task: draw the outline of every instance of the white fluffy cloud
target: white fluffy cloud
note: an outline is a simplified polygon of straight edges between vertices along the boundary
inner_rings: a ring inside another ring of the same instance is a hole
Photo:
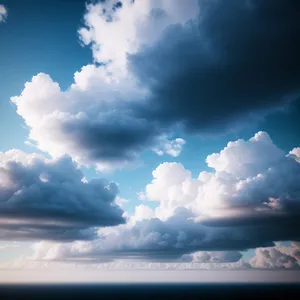
[[[291,156],[292,155],[295,159],[296,161],[300,162],[300,147],[296,147],[298,148],[295,148],[291,151],[289,152]]]
[[[116,196],[115,202],[118,206],[122,207],[128,203],[130,201],[119,196]]]
[[[87,11],[84,17],[85,26],[78,31],[82,42],[87,45],[91,45],[95,61],[103,63],[107,63],[111,62],[110,68],[124,71],[126,70],[127,58],[127,53],[135,53],[141,45],[154,43],[161,35],[164,29],[171,24],[184,23],[194,17],[199,13],[199,6],[197,0],[188,0],[188,4],[178,0],[170,0],[150,1],[152,0],[138,1],[125,0],[121,2],[121,7],[116,5],[122,1],[113,0],[108,2],[87,5]]]
[[[205,251],[197,251],[199,252],[190,253],[192,254],[183,255],[181,259],[182,261],[186,261],[200,263],[226,263],[237,262],[242,258],[242,254],[238,251],[215,251],[211,252]]]
[[[0,23],[3,22],[4,22],[7,17],[7,10],[4,5],[0,4]]]
[[[252,268],[256,268],[269,269],[300,269],[300,251],[299,244],[293,242],[291,246],[289,247],[278,244],[274,247],[264,248],[260,248],[256,249],[254,257],[249,261]]]
[[[121,107],[120,98],[125,102],[138,97],[139,91],[130,83],[126,84],[126,79],[119,81],[112,76],[108,75],[104,68],[89,65],[82,68],[81,72],[75,73],[75,82],[68,91],[63,92],[57,83],[53,82],[49,75],[41,73],[33,77],[31,82],[26,83],[22,94],[18,97],[13,97],[12,101],[17,105],[17,111],[24,119],[30,130],[29,139],[36,143],[39,148],[55,157],[67,154],[80,164],[89,165],[94,164],[101,169],[106,162],[120,163],[135,158],[140,142],[145,140],[143,136],[147,130],[145,126],[149,125],[142,120],[130,120],[130,113]],[[135,134],[130,141],[126,138],[132,130]],[[126,96],[120,96],[123,91]],[[120,110],[116,113],[116,106]]]
[[[97,258],[101,259],[106,258],[126,257],[135,258],[143,257],[152,260],[176,260],[185,254],[203,259],[203,254],[209,261],[224,260],[230,260],[230,254],[238,258],[238,251],[258,247],[272,246],[274,241],[300,239],[298,229],[299,225],[300,185],[300,165],[292,155],[287,155],[274,144],[266,132],[259,132],[248,141],[240,140],[229,143],[221,152],[210,155],[207,159],[208,164],[215,169],[214,172],[201,172],[198,178],[193,178],[191,172],[178,163],[164,163],[153,171],[153,180],[146,188],[146,195],[150,201],[158,201],[159,204],[155,211],[144,205],[137,206],[135,213],[127,224],[111,228],[98,230],[99,239],[89,242],[75,243],[61,246],[68,253],[61,257],[74,259],[81,257]],[[44,249],[46,257],[51,246]],[[234,252],[222,252],[225,250]]]
[[[95,237],[95,226],[111,226],[121,224],[125,221],[122,216],[123,212],[115,202],[119,187],[115,183],[100,179],[88,181],[83,180],[83,174],[69,157],[64,157],[57,159],[45,159],[42,155],[32,154],[27,154],[19,150],[12,150],[5,152],[0,152],[0,226],[1,230],[0,239],[5,240],[24,240],[37,239],[62,240],[90,239]]]
[[[158,37],[165,27],[173,23],[184,22],[197,14],[198,10],[197,0],[189,0],[190,6],[183,5],[181,1],[173,2],[166,0],[155,3],[151,1],[138,1],[134,3],[128,0],[122,2],[122,9],[117,9],[117,1],[103,2],[87,5],[87,10],[84,17],[85,26],[79,30],[79,36],[84,44],[91,44],[95,61],[105,63],[105,65],[87,65],[74,74],[74,83],[65,91],[61,90],[58,83],[54,82],[48,74],[40,73],[33,77],[31,81],[27,82],[20,96],[10,98],[16,104],[18,113],[25,121],[30,130],[29,138],[38,148],[54,157],[58,157],[65,154],[69,155],[79,164],[93,166],[100,170],[125,166],[138,157],[139,153],[145,149],[151,149],[159,155],[167,154],[175,157],[179,155],[185,142],[182,138],[169,139],[170,131],[151,121],[135,113],[135,106],[139,106],[151,92],[137,83],[137,79],[127,70],[126,63],[127,52],[134,53],[144,42],[151,43]],[[156,22],[157,17],[160,21]]]
[[[293,241],[290,246],[285,246],[278,244],[277,246],[282,253],[289,255],[293,257],[294,257],[297,261],[300,266],[300,242]]]
[[[149,206],[145,205],[142,204],[135,207],[134,215],[131,217],[130,221],[135,223],[142,220],[145,220],[154,218],[155,216],[153,211]]]
[[[93,65],[88,65],[75,74],[75,83],[66,91],[62,91],[57,83],[52,81],[49,75],[41,73],[33,77],[31,82],[27,82],[21,95],[10,100],[17,105],[17,113],[23,117],[30,130],[29,139],[43,151],[47,152],[55,158],[66,154],[70,156],[78,163],[82,165],[93,166],[100,170],[124,166],[136,158],[142,150],[149,147],[159,154],[166,153],[173,156],[179,156],[185,141],[179,138],[169,141],[157,126],[142,118],[135,118],[129,106],[143,98],[146,92],[139,88],[130,76],[117,78],[104,67],[97,67]]]
[[[266,132],[259,132],[247,142],[241,139],[234,142],[230,142],[222,151],[208,156],[206,161],[209,167],[213,168],[215,172],[200,172],[198,178],[192,178],[191,172],[178,163],[163,163],[153,171],[153,181],[144,189],[149,200],[160,202],[155,214],[161,219],[165,219],[172,215],[175,210],[180,207],[185,207],[199,217],[204,215],[212,217],[225,216],[226,211],[234,213],[245,213],[266,203],[273,204],[275,198],[283,205],[297,203],[299,195],[299,190],[298,186],[300,181],[299,166],[295,161],[293,156],[288,156],[274,144]]]

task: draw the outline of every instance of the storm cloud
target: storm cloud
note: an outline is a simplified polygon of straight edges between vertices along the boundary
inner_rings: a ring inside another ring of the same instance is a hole
[[[188,132],[205,132],[216,133],[238,127],[281,106],[289,101],[297,99],[299,95],[300,61],[298,54],[300,49],[300,24],[297,12],[300,8],[300,4],[296,1],[243,1],[238,0],[228,1],[205,1],[199,1],[200,11],[198,16],[183,24],[173,24],[167,27],[158,41],[151,45],[145,45],[136,53],[129,55],[129,67],[143,85],[147,86],[151,91],[151,96],[148,100],[148,106],[144,108],[144,115],[158,120],[164,124],[181,123]]]
[[[26,154],[19,150],[11,150],[4,153],[0,151],[0,226],[1,230],[0,239],[7,240],[21,240],[44,239],[70,241],[75,240],[96,238],[96,227],[117,225],[125,222],[122,209],[114,203],[118,192],[118,187],[115,183],[100,179],[88,181],[83,180],[83,175],[76,165],[68,156],[55,160],[49,160],[36,154]]]

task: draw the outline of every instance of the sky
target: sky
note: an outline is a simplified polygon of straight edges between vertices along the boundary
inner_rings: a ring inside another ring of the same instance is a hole
[[[197,272],[222,270],[220,282],[228,272],[240,270],[250,281],[255,271],[263,279],[273,281],[284,280],[282,271],[290,271],[288,278],[294,280],[300,265],[300,138],[299,134],[300,24],[297,12],[300,7],[299,1],[219,0],[144,0],[102,1],[64,0],[0,0],[0,281],[9,270],[12,282],[25,280],[32,275],[32,281],[50,280],[59,269],[70,275],[81,268],[88,272],[92,282],[95,271],[105,275],[110,270],[133,272],[149,270],[162,274],[169,268],[174,272],[174,281],[185,280],[183,272],[191,272],[191,282]],[[233,282],[240,279],[232,275]]]

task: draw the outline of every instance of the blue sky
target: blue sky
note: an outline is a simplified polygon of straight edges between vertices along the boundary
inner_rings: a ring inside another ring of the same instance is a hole
[[[289,265],[294,266],[300,262],[291,253],[294,249],[277,248],[271,242],[282,242],[281,247],[290,246],[290,242],[300,239],[291,227],[298,224],[289,206],[290,198],[299,201],[299,170],[298,157],[300,142],[298,126],[300,114],[299,95],[300,63],[291,47],[297,40],[299,25],[289,5],[279,1],[273,7],[253,1],[255,9],[235,0],[232,9],[222,3],[207,5],[202,1],[191,0],[189,6],[179,1],[162,1],[160,6],[149,0],[142,4],[125,1],[95,1],[87,7],[85,1],[34,1],[2,0],[0,4],[7,12],[0,24],[0,150],[3,154],[3,170],[13,178],[20,172],[10,167],[9,162],[21,163],[27,178],[40,178],[40,182],[22,183],[18,187],[4,186],[9,191],[23,193],[18,207],[3,207],[2,217],[10,219],[6,214],[38,224],[37,215],[48,222],[70,222],[75,226],[67,239],[66,227],[55,226],[55,233],[41,226],[32,225],[38,236],[14,234],[6,226],[1,245],[11,245],[12,241],[26,245],[23,251],[17,247],[3,247],[0,254],[4,262],[21,255],[27,256],[31,246],[37,244],[35,256],[42,260],[50,255],[51,247],[65,247],[59,242],[76,243],[82,238],[91,241],[91,257],[99,256],[99,261],[109,253],[109,258],[115,254],[114,237],[109,237],[104,253],[98,253],[98,240],[92,233],[94,227],[122,225],[120,211],[105,205],[109,201],[113,201],[117,194],[109,194],[100,178],[118,183],[120,197],[129,200],[120,208],[132,217],[132,228],[120,233],[129,237],[136,230],[171,236],[178,229],[177,244],[181,238],[187,241],[199,231],[184,223],[178,228],[183,216],[175,210],[182,207],[197,217],[207,216],[223,233],[216,232],[211,238],[214,242],[197,246],[173,246],[170,239],[161,257],[186,256],[189,261],[205,261],[204,256],[190,254],[198,251],[240,251],[246,261],[255,254],[253,249],[264,247],[286,256]],[[269,214],[261,216],[262,236],[256,239],[253,235],[256,229],[244,230],[244,223],[255,219],[238,219],[239,228],[230,229],[234,209],[241,207],[245,212],[257,205],[261,209],[274,209],[273,197],[279,201],[276,205],[291,218],[291,225],[281,225],[285,220],[279,219],[277,225],[269,225]],[[201,192],[195,198],[178,185],[186,183],[192,185],[202,171],[210,172],[218,179],[225,175],[232,186],[222,180],[215,185],[201,186]],[[245,180],[255,180],[260,173],[266,179],[260,187],[255,185],[247,187],[236,198],[228,196],[228,191]],[[151,257],[160,255],[137,238],[137,246],[131,249],[124,241],[124,253],[133,252],[138,256],[144,252]],[[43,197],[44,185],[50,181],[53,185],[49,205],[41,209],[40,200],[47,199],[49,191]],[[226,254],[205,254],[209,261],[235,262]],[[78,186],[78,190],[69,192],[55,185],[59,180]],[[229,209],[228,225],[220,225],[217,211]],[[249,29],[254,19],[267,28],[257,38],[255,29]],[[12,149],[25,151],[22,160],[4,153]],[[172,142],[172,151],[177,147],[176,137],[186,141],[175,154],[167,151]],[[35,166],[28,155],[34,153],[44,156]],[[235,236],[227,244],[220,242],[218,237],[223,234]],[[80,175],[90,181],[97,177],[97,186],[89,183],[81,186]],[[254,265],[261,267],[264,261],[262,252],[258,252]],[[233,18],[233,25],[240,24],[241,34],[227,20],[228,15]],[[236,148],[224,150],[229,141],[236,142]],[[31,185],[38,185],[39,195],[32,194]],[[94,194],[100,199],[101,205],[94,207]],[[280,12],[280,22],[274,22],[274,12]],[[106,220],[106,224],[94,220],[95,215]],[[270,43],[275,49],[266,59]],[[144,200],[140,200],[137,194],[143,191],[146,195]],[[278,191],[269,191],[270,185],[279,186]],[[275,170],[275,177],[268,177],[270,168]],[[285,156],[293,150],[293,162]],[[59,202],[59,207],[59,218],[53,209]],[[239,235],[248,237],[239,245]],[[266,266],[277,266],[276,262],[267,261]],[[272,226],[280,233],[277,237],[271,230]],[[79,199],[80,206],[74,205],[73,199]],[[6,190],[0,191],[0,196],[6,197]],[[214,26],[210,26],[213,17],[217,20]],[[181,175],[180,163],[186,169]],[[219,160],[211,155],[219,152]],[[134,211],[139,205],[141,215]],[[244,20],[239,19],[239,14],[245,14]],[[226,28],[219,36],[219,28]],[[55,117],[57,112],[62,113],[62,117]],[[155,149],[165,152],[160,156]],[[162,214],[153,212],[158,207]],[[156,217],[161,224],[154,224]],[[203,15],[199,16],[199,10],[203,9]],[[219,189],[223,194],[213,193]],[[65,157],[69,156],[74,166]],[[58,82],[60,91],[54,86]],[[37,175],[39,167],[42,173]]]

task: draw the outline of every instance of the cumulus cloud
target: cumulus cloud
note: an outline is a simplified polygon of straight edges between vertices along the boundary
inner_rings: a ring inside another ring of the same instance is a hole
[[[159,155],[161,156],[165,154],[169,154],[170,156],[175,157],[179,156],[182,150],[184,143],[185,145],[185,140],[184,140],[181,138],[177,138],[173,140],[164,139],[166,141],[161,143],[161,148],[154,148],[153,151]]]
[[[93,66],[85,66],[79,74],[75,74],[75,84],[66,92],[61,91],[57,83],[53,82],[49,75],[41,74],[34,76],[31,82],[26,83],[25,88],[19,97],[13,97],[12,101],[19,107],[17,111],[24,119],[27,125],[31,128],[29,138],[36,143],[41,150],[48,152],[55,158],[68,153],[78,163],[90,166],[95,163],[98,168],[103,168],[107,162],[120,165],[125,162],[135,158],[140,147],[153,143],[153,135],[147,122],[141,119],[130,119],[131,111],[124,106],[132,95],[139,92],[127,85],[124,90],[120,85],[125,85],[125,81],[119,82],[105,74],[106,70]],[[98,85],[93,89],[84,92],[86,79],[88,84],[93,84],[89,78],[85,78],[91,71]],[[121,96],[122,91],[129,98],[128,100]],[[118,101],[120,97],[123,101]]]
[[[62,245],[65,254],[59,257],[68,258],[88,257],[95,259],[104,257],[115,258],[125,257],[134,259],[141,258],[152,260],[176,260],[185,255],[200,251],[209,251],[205,254],[208,260],[233,260],[239,256],[238,251],[260,247],[272,247],[276,241],[299,240],[300,174],[300,164],[296,161],[294,156],[285,153],[274,144],[268,134],[264,132],[259,132],[247,141],[241,139],[234,142],[229,142],[223,150],[207,157],[207,164],[215,170],[211,172],[200,172],[198,178],[193,178],[191,172],[178,163],[163,163],[153,171],[154,180],[146,187],[145,194],[149,201],[158,201],[158,207],[154,210],[144,205],[139,205],[127,224],[98,230],[99,239],[89,242],[73,243],[66,245]],[[212,251],[234,251],[229,253],[209,253]],[[44,249],[46,256],[50,246]],[[201,259],[201,255],[193,254]]]
[[[209,155],[206,160],[209,167],[213,168],[216,172],[200,172],[198,178],[192,178],[191,172],[178,163],[164,163],[158,166],[153,172],[154,179],[146,187],[145,191],[149,201],[159,201],[159,206],[156,210],[157,216],[162,219],[169,218],[178,207],[186,207],[200,218],[206,216],[211,217],[226,216],[224,211],[243,214],[249,213],[251,209],[268,209],[275,201],[292,210],[293,205],[298,205],[299,189],[299,165],[292,156],[288,156],[274,144],[266,132],[259,132],[247,141],[241,139],[230,143],[220,152]]]
[[[0,23],[5,21],[7,17],[7,10],[4,5],[0,4]]]
[[[12,150],[5,152],[0,152],[0,226],[1,230],[0,239],[5,240],[24,240],[39,239],[62,240],[67,241],[81,239],[90,239],[95,237],[95,227],[119,225],[125,221],[122,216],[123,212],[115,203],[118,187],[115,183],[98,179],[89,181],[83,180],[83,174],[69,157],[62,157],[56,160],[48,159],[36,154],[26,154],[19,150]]]
[[[143,205],[139,205],[135,206],[134,214],[131,218],[130,221],[134,223],[138,222],[139,221],[149,219],[149,220],[155,217],[155,215],[153,211],[149,206],[145,205],[141,204]]]
[[[151,44],[158,40],[165,29],[170,25],[176,23],[183,24],[190,19],[196,16],[199,11],[198,0],[188,0],[188,6],[179,0],[173,0],[153,1],[149,0],[143,1],[134,1],[128,0],[120,1],[114,0],[101,3],[87,5],[87,10],[84,18],[85,26],[78,31],[80,38],[85,45],[91,45],[94,59],[100,63],[111,63],[116,69],[126,69],[127,59],[127,53],[136,53],[142,44]]]
[[[295,148],[291,151],[288,153],[291,155],[295,158],[296,161],[300,162],[300,147],[296,147],[298,148]]]
[[[216,251],[212,252],[204,251],[199,251],[187,255],[183,255],[181,259],[183,261],[193,262],[202,263],[226,263],[237,262],[242,258],[242,254],[238,251]]]
[[[162,129],[154,122],[150,123],[147,119],[134,117],[130,105],[137,99],[143,96],[143,92],[132,83],[126,84],[126,79],[119,80],[108,75],[109,71],[91,65],[83,68],[81,72],[75,75],[75,82],[69,90],[65,92],[61,91],[57,83],[53,82],[49,75],[41,74],[34,76],[31,82],[26,83],[25,88],[19,97],[13,97],[12,101],[17,105],[17,111],[24,119],[27,125],[31,128],[29,138],[42,150],[49,153],[55,158],[65,154],[69,155],[81,165],[94,166],[101,171],[111,167],[122,167],[134,160],[143,149],[155,146],[160,151],[175,156],[179,155],[184,143],[182,139],[168,141],[165,134],[161,133]],[[100,76],[99,80],[94,79],[98,84],[89,90],[85,91],[85,80],[91,85],[91,79],[85,78],[88,72],[92,72],[92,76]]]
[[[300,242],[293,241],[290,246],[286,246],[280,245],[281,244],[276,245],[282,253],[289,255],[293,257],[297,260],[297,261],[300,266]]]
[[[167,154],[175,157],[180,154],[184,141],[180,138],[174,139],[174,134],[184,129],[189,133],[222,133],[265,114],[293,99],[298,90],[300,63],[298,59],[300,30],[297,12],[300,5],[296,2],[279,1],[275,3],[256,1],[236,0],[229,6],[223,1],[203,1],[189,0],[188,6],[180,0],[144,1],[106,1],[87,5],[83,27],[77,31],[82,43],[91,47],[95,63],[84,67],[74,74],[74,82],[65,92],[46,74],[38,74],[26,83],[21,95],[12,98],[12,102],[16,104],[18,112],[30,129],[29,139],[41,149],[56,157],[66,154],[70,155],[77,163],[89,166],[95,166],[100,170],[125,166],[138,157],[142,151],[150,149],[160,155]],[[279,69],[277,61],[282,61]]]
[[[300,269],[300,254],[299,243],[291,243],[293,244],[289,247],[278,244],[274,247],[264,248],[259,248],[255,250],[255,255],[249,262],[251,267],[255,268],[268,269]]]
[[[169,139],[170,130],[164,128],[158,123],[136,114],[136,105],[144,100],[150,92],[138,84],[135,77],[128,73],[120,57],[126,57],[127,42],[132,38],[135,44],[136,34],[145,38],[144,32],[137,33],[137,28],[141,28],[139,22],[149,22],[152,17],[148,14],[154,9],[151,1],[132,3],[128,0],[117,10],[116,1],[87,5],[87,12],[84,17],[87,28],[80,29],[79,34],[83,42],[93,44],[94,55],[99,52],[105,66],[87,65],[74,75],[74,82],[67,91],[62,91],[57,83],[53,81],[49,75],[41,73],[33,77],[31,81],[26,83],[22,94],[18,97],[12,97],[12,102],[16,104],[18,114],[22,116],[30,129],[29,139],[36,143],[39,148],[55,157],[65,154],[69,155],[80,164],[96,167],[101,170],[109,168],[122,167],[138,157],[139,153],[145,149],[152,149],[160,155],[164,153],[174,156],[179,156],[184,142],[181,138]],[[90,41],[88,36],[105,41],[105,45]],[[177,7],[172,14],[178,19],[183,19]],[[173,4],[165,2],[166,7],[173,11]],[[177,1],[177,6],[184,6]],[[155,34],[152,28],[150,34]]]

